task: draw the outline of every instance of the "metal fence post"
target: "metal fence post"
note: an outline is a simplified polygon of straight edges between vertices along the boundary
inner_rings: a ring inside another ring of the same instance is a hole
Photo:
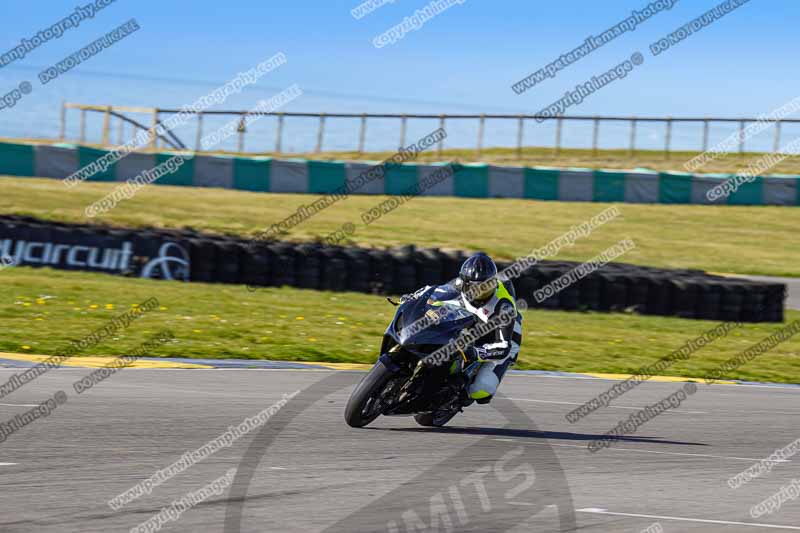
[[[709,137],[709,119],[705,118],[703,122],[704,123],[703,136],[703,146],[702,151],[707,153],[708,149]]]
[[[523,131],[524,129],[524,117],[521,115],[519,115],[518,120],[517,143],[517,157],[520,158],[522,157]]]
[[[284,121],[284,115],[281,111],[278,115],[276,131],[276,136],[275,153],[280,155],[282,148],[282,133]]]
[[[324,131],[325,119],[325,114],[321,113],[319,116],[319,125],[317,137],[317,144],[315,150],[316,153],[320,153],[322,151]]]
[[[365,139],[366,123],[367,117],[366,119],[366,114],[362,114],[361,119],[360,126],[359,139],[358,150],[358,154],[362,154],[364,150]]]
[[[402,115],[401,120],[400,140],[399,149],[401,150],[405,147],[405,143],[407,123],[407,119],[406,115]]]
[[[781,121],[777,121],[775,127],[774,142],[773,149],[773,153],[779,153],[780,149],[781,131]]]
[[[485,122],[485,114],[481,114],[479,121],[478,137],[477,142],[476,156],[480,157],[482,152],[484,132]]]
[[[438,157],[441,158],[443,153],[443,146],[444,138],[441,138],[438,143],[437,150]],[[440,116],[440,120],[439,125],[440,129],[445,130],[445,116],[446,115],[442,114]]]
[[[558,117],[556,124],[556,138],[555,155],[559,155],[561,150],[562,128],[563,117]]]
[[[635,143],[636,137],[637,121],[634,117],[631,121],[630,139],[629,150],[629,154],[632,158],[635,154]]]
[[[597,155],[598,146],[599,128],[599,118],[595,117],[593,120],[593,134],[592,149],[593,157]]]

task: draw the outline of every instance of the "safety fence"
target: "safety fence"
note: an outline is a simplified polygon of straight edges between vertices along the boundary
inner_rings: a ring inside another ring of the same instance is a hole
[[[596,170],[579,168],[509,167],[480,164],[462,164],[452,176],[422,190],[421,195],[484,198],[519,198],[543,200],[683,204],[771,205],[800,206],[800,188],[797,176],[770,176],[756,177],[740,185],[729,195],[716,197],[708,192],[732,178],[730,174],[692,174],[677,172],[656,172],[643,169],[629,170]],[[333,192],[364,173],[375,163],[236,157],[189,154],[180,168],[159,178],[154,184],[163,185],[213,187],[260,192],[322,194]],[[78,145],[18,144],[0,143],[0,174],[64,179],[79,170],[103,159],[108,151]],[[406,194],[447,163],[387,165],[384,175],[356,188],[355,194]],[[89,181],[124,182],[165,162],[175,153],[144,153],[134,152],[90,177]]]
[[[461,264],[467,256],[465,252],[434,249],[418,249],[412,246],[390,249],[378,249],[276,241],[258,241],[206,234],[191,230],[146,229],[138,230],[118,229],[96,226],[45,222],[29,217],[0,215],[0,256],[10,257],[13,265],[88,271],[130,276],[198,282],[239,284],[254,287],[274,287],[287,286],[326,291],[347,291],[378,294],[405,294],[425,285],[441,284],[456,277]],[[518,298],[526,299],[530,307],[579,311],[630,312],[698,319],[756,322],[781,322],[784,315],[785,285],[711,275],[699,270],[670,270],[610,262],[540,302],[533,294],[579,266],[573,262],[541,261],[524,271],[514,282]]]
[[[563,141],[566,125],[591,126],[591,149],[595,155],[603,144],[601,137],[604,126],[613,126],[616,132],[620,125],[627,127],[627,149],[630,155],[637,153],[637,131],[644,126],[658,126],[663,144],[659,145],[668,159],[671,152],[678,150],[675,146],[676,126],[688,126],[696,139],[694,150],[707,151],[710,147],[712,131],[715,127],[735,126],[738,137],[729,151],[743,153],[747,150],[748,128],[757,125],[763,129],[772,129],[772,153],[780,153],[783,126],[800,124],[800,119],[777,116],[773,118],[757,117],[725,118],[701,117],[578,116],[565,115],[556,117],[533,114],[462,114],[279,112],[255,112],[251,110],[204,110],[199,112],[189,111],[194,117],[194,140],[184,142],[173,131],[161,136],[151,134],[150,147],[156,148],[160,146],[183,149],[203,150],[204,119],[231,117],[238,122],[236,147],[238,152],[244,152],[248,118],[254,115],[275,117],[274,141],[267,146],[260,140],[255,152],[284,154],[286,122],[290,119],[308,123],[308,119],[316,119],[316,128],[303,136],[315,139],[313,152],[323,152],[328,125],[333,120],[358,121],[357,135],[354,130],[352,149],[361,154],[365,149],[369,121],[379,122],[392,121],[396,123],[397,147],[405,146],[410,121],[436,121],[442,129],[455,122],[476,125],[475,152],[479,156],[485,146],[508,146],[508,141],[497,142],[487,141],[487,124],[514,125],[516,154],[521,155],[525,141],[526,125],[544,122],[553,124],[552,137],[536,140],[538,146],[552,146],[556,154],[566,147]],[[155,131],[164,119],[185,110],[162,108],[62,103],[59,141],[90,142],[111,146],[115,132],[117,144],[122,144],[141,131]],[[67,135],[70,109],[79,112],[78,137],[69,139]],[[86,130],[91,115],[102,121],[100,137],[90,141]],[[439,153],[444,149],[444,139],[436,146]]]

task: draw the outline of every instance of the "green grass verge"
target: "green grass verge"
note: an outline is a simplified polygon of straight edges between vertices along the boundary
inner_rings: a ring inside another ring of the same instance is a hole
[[[658,267],[703,269],[710,271],[800,277],[800,239],[796,238],[800,221],[800,209],[771,206],[722,206],[617,204],[623,215],[562,251],[555,259],[586,261],[624,238],[633,239],[637,247],[619,260]],[[613,204],[600,203],[558,202],[506,199],[471,199],[447,197],[417,197],[369,225],[362,224],[360,215],[389,197],[384,196],[352,195],[293,228],[286,239],[300,241],[319,240],[347,223],[355,224],[355,232],[350,238],[350,243],[369,246],[387,246],[414,243],[418,246],[482,250],[504,260],[526,255]],[[90,219],[96,223],[132,227],[189,227],[214,232],[248,236],[279,221],[319,198],[313,195],[251,193],[240,191],[155,185],[147,187],[106,214]],[[0,213],[26,214],[50,220],[85,222],[84,208],[112,191],[118,183],[85,183],[68,191],[60,180],[1,177]]]
[[[169,282],[60,271],[10,268],[0,271],[0,322],[3,326],[0,351],[52,354],[104,324],[111,318],[154,295],[162,306],[83,355],[120,355],[132,350],[154,333],[166,327],[175,333],[176,340],[157,349],[153,357],[233,358],[372,363],[376,359],[382,335],[394,310],[382,297],[362,294],[321,292],[286,288],[270,288],[251,293],[241,286]],[[679,348],[684,342],[715,326],[715,322],[629,315],[528,310],[524,317],[524,338],[518,368],[584,372],[628,373]],[[727,359],[784,326],[777,324],[748,324],[700,350],[688,360],[671,367],[665,374],[701,377]],[[780,345],[727,377],[750,380],[800,383],[800,339],[796,338]],[[800,313],[788,311],[788,320],[800,320]]]

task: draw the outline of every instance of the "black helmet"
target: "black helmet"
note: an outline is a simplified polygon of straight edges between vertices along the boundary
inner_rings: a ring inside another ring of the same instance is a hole
[[[457,285],[471,304],[477,307],[482,305],[491,298],[494,294],[497,287],[497,268],[493,260],[487,255],[483,253],[477,253],[466,260],[461,267],[459,274],[459,281]]]

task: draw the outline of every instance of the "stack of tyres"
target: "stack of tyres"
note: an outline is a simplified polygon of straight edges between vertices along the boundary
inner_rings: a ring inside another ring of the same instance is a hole
[[[645,313],[649,315],[654,315],[669,316],[673,314],[673,305],[671,299],[671,295],[670,286],[667,278],[661,275],[654,275],[648,279],[648,299],[645,308]]]
[[[698,291],[697,284],[688,279],[675,279],[670,281],[670,288],[673,294],[672,300],[675,302],[675,313],[678,317],[685,318],[695,318],[697,306],[697,297]]]
[[[374,249],[368,252],[370,263],[370,273],[369,278],[370,292],[377,294],[395,294],[399,292],[395,290],[394,259],[387,250]]]
[[[321,286],[321,272],[323,260],[324,259],[321,253],[321,246],[317,244],[302,244],[295,247],[295,286],[301,288],[319,290]]]
[[[270,285],[278,287],[285,286],[296,286],[295,267],[295,247],[289,243],[275,242],[270,242],[267,246],[271,262],[270,267],[271,276]]]
[[[591,274],[578,281],[576,285],[578,294],[578,309],[584,310],[599,311],[601,307],[601,285],[599,275],[595,274]]]
[[[409,293],[424,285],[440,284],[455,278],[467,254],[462,251],[418,250],[411,246],[390,250],[299,244],[276,241],[252,243],[247,239],[213,236],[189,229],[181,230],[147,229],[137,230],[111,229],[85,224],[47,223],[28,216],[0,216],[0,237],[6,253],[15,254],[20,242],[54,243],[50,259],[57,255],[60,259],[53,267],[71,270],[86,270],[102,262],[99,250],[118,249],[126,242],[133,243],[134,253],[122,274],[139,276],[147,264],[149,269],[167,268],[173,275],[178,261],[162,261],[163,257],[187,248],[191,264],[190,280],[200,282],[216,282],[262,286],[290,286],[311,289],[396,294]],[[610,263],[576,281],[569,278],[548,290],[549,297],[537,303],[534,293],[580,265],[575,262],[540,261],[513,280],[518,298],[527,300],[530,306],[548,309],[621,311],[628,310],[646,314],[710,320],[779,322],[784,320],[785,285],[711,275],[695,269],[672,270],[617,263]],[[40,266],[35,251],[24,264]],[[179,244],[168,253],[163,249],[171,243]],[[507,264],[497,263],[501,271]]]
[[[270,263],[268,250],[262,243],[245,245],[245,247],[242,258],[241,271],[241,278],[242,282],[251,287],[266,286],[270,285]]]
[[[417,251],[414,255],[414,260],[416,268],[416,274],[417,284],[421,286],[431,285],[432,286],[444,283],[447,279],[444,273],[444,257],[438,249],[423,249]]]
[[[370,262],[370,257],[367,251],[359,248],[345,248],[343,252],[346,262],[346,266],[348,273],[346,290],[354,292],[366,293],[370,292],[371,269]]]
[[[240,282],[240,266],[241,260],[240,255],[242,251],[242,245],[238,242],[231,240],[222,240],[217,243],[217,260],[214,271],[215,281],[223,283],[235,284]]]
[[[721,286],[718,282],[714,281],[703,283],[699,283],[699,288],[697,297],[695,318],[709,320],[717,320],[720,316]]]
[[[217,281],[214,277],[214,268],[217,262],[217,248],[213,240],[205,239],[189,239],[190,251],[190,260],[191,264],[190,281],[204,282],[208,283]]]
[[[740,320],[742,315],[744,299],[744,290],[742,286],[738,281],[730,280],[721,281],[722,290],[720,308],[720,320],[736,322]]]
[[[322,258],[321,263],[321,289],[331,291],[346,291],[348,284],[348,275],[346,259],[340,247],[332,246],[322,248],[320,253]]]
[[[415,291],[419,286],[416,275],[416,269],[413,260],[414,250],[413,246],[396,249],[391,251],[391,255],[394,262],[394,283],[393,292],[400,294],[406,294]]]
[[[631,310],[638,313],[643,313],[647,305],[649,284],[646,276],[641,275],[640,271],[636,270],[628,276],[628,300],[627,307]]]
[[[458,276],[461,266],[468,256],[466,253],[460,250],[442,250],[443,260],[443,279],[448,280],[452,280]],[[500,264],[498,264],[498,269],[502,270]]]

